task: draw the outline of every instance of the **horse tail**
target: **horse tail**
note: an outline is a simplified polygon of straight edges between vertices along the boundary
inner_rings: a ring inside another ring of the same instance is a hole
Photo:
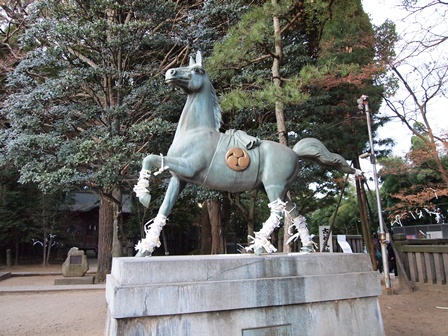
[[[299,158],[307,160],[315,163],[325,168],[331,169],[335,169],[342,172],[350,174],[356,174],[357,170],[351,167],[346,161],[343,157],[338,154],[332,153],[328,150],[322,142],[317,139],[313,138],[304,138],[297,143],[293,148],[293,150]]]

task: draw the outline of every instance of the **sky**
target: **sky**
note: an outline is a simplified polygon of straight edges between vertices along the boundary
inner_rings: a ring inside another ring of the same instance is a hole
[[[362,2],[364,10],[370,16],[371,20],[374,25],[379,25],[388,19],[392,20],[396,24],[397,32],[399,32],[405,29],[404,25],[400,20],[405,14],[405,12],[397,7],[399,1],[395,0],[363,0]],[[378,130],[377,138],[392,138],[396,143],[392,151],[394,155],[402,156],[409,150],[411,141],[411,133],[400,121],[392,121]],[[384,103],[383,103],[380,109],[380,113],[384,114],[388,113]]]
[[[377,25],[381,25],[387,18],[395,23],[398,35],[407,33],[410,36],[415,36],[413,32],[419,30],[409,23],[405,23],[401,20],[406,16],[407,12],[397,6],[403,1],[397,0],[362,0],[364,11],[370,16],[372,24]],[[391,121],[384,126],[378,129],[375,139],[393,138],[395,145],[392,149],[392,154],[398,156],[403,156],[409,151],[411,144],[411,133],[405,125],[398,121]],[[435,132],[448,128],[448,113],[446,113],[446,99],[441,99],[431,106],[431,113],[428,111],[428,118]],[[369,159],[361,160],[361,168],[367,177],[372,177],[373,173]],[[383,102],[379,112],[384,115],[391,114]],[[422,23],[426,23],[424,18],[420,15]],[[400,70],[405,73],[404,67]],[[372,114],[377,111],[371,111]],[[377,170],[382,167],[378,166]],[[396,50],[397,54],[400,51]],[[380,149],[375,147],[375,150]]]
[[[387,19],[392,20],[396,25],[396,29],[398,34],[408,33],[412,37],[411,32],[415,30],[415,27],[408,23],[404,23],[402,20],[408,13],[398,7],[402,0],[362,0],[364,11],[369,14],[371,20],[374,25],[380,25]],[[392,151],[394,155],[403,156],[408,152],[411,144],[411,133],[400,121],[393,121],[388,123],[383,127],[378,130],[377,138],[392,138],[396,143]],[[428,117],[435,131],[437,132],[448,127],[448,114],[445,112],[446,108],[446,99],[441,99],[431,104],[432,111],[428,113]],[[383,114],[388,114],[387,108],[383,102],[379,112]],[[419,18],[426,20],[420,13]]]

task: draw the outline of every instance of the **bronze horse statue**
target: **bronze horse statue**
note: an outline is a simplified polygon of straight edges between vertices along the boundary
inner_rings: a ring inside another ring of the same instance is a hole
[[[174,138],[166,156],[160,155],[149,155],[144,158],[138,184],[133,188],[141,203],[147,207],[150,200],[148,187],[152,169],[157,168],[156,174],[168,169],[172,175],[162,204],[156,217],[145,225],[146,237],[136,244],[137,256],[149,256],[155,248],[160,246],[159,236],[179,195],[189,181],[207,188],[237,193],[263,187],[270,201],[271,214],[261,230],[255,233],[255,237],[250,237],[253,241],[247,250],[252,250],[257,254],[265,251],[269,253],[277,251],[269,241],[271,233],[280,225],[281,215],[288,214],[292,219],[305,250],[311,250],[313,242],[303,217],[299,215],[293,203],[287,198],[286,193],[300,171],[299,158],[311,160],[325,167],[339,170],[348,173],[358,173],[341,156],[329,152],[319,140],[312,138],[306,138],[297,143],[293,149],[276,142],[254,138],[241,131],[229,131],[223,134],[219,130],[221,123],[221,110],[215,90],[203,68],[201,55],[198,51],[195,61],[191,56],[189,66],[171,69],[166,72],[165,79],[166,83],[179,87],[187,94],[187,100],[179,120]]]

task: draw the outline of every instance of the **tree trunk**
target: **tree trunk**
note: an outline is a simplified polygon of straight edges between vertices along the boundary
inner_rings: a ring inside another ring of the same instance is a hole
[[[46,256],[47,252],[46,235],[47,237],[47,226],[45,222],[46,222],[45,213],[43,215],[44,226],[43,233],[43,238],[42,243],[43,241],[42,260],[42,266],[45,267],[47,266]]]
[[[242,215],[246,221],[247,229],[247,236],[251,236],[254,237],[255,227],[255,207],[258,191],[254,190],[249,193],[250,197],[249,198],[248,208],[243,204],[240,199],[240,194],[234,194],[232,199],[232,194],[229,194],[229,200],[231,204],[235,206]],[[249,238],[247,241],[248,245],[250,243]]]
[[[218,198],[214,198],[207,201],[207,206],[211,227],[212,246],[211,250],[211,254],[220,254],[224,253],[223,242],[223,233],[220,212],[220,201]]]
[[[273,17],[274,37],[274,41],[275,51],[273,60],[272,69],[273,82],[276,87],[281,87],[281,80],[280,67],[282,60],[282,38],[280,25],[280,21],[278,17],[274,15]],[[286,127],[284,115],[284,111],[282,102],[276,100],[275,105],[275,113],[277,125],[277,129],[279,138],[279,143],[288,146],[287,132]],[[285,231],[284,242],[288,241],[287,240],[287,234],[290,230],[291,223],[285,220],[284,225],[284,233]],[[283,252],[288,253],[292,252],[292,245],[284,243],[283,248]],[[278,235],[276,230],[276,234],[271,236],[272,241],[277,242]],[[279,5],[277,0],[270,0],[274,8]]]
[[[49,239],[48,244],[46,255],[46,264],[49,265],[50,255],[51,251],[51,247],[53,243],[53,236],[51,235]]]
[[[223,253],[227,253],[227,235],[229,227],[230,221],[231,205],[228,192],[227,191],[224,195],[222,202],[221,211],[221,221],[223,233]]]
[[[212,239],[211,230],[211,226],[208,211],[207,201],[205,202],[204,202],[202,206],[201,217],[201,243],[200,252],[202,255],[206,255],[211,254]]]
[[[113,225],[113,232],[112,255],[114,257],[123,257],[122,230],[122,194],[121,189],[117,188],[113,190],[112,197],[117,201],[112,203],[114,216]]]
[[[115,215],[114,210],[114,206],[112,202],[102,194],[100,196],[99,223],[98,254],[98,267],[96,276],[95,281],[97,283],[103,283],[106,279],[106,275],[110,273],[112,264],[112,253],[114,222]]]
[[[19,249],[20,243],[19,245],[20,240],[19,231],[16,227],[14,230],[14,238],[15,254],[15,258],[14,262],[15,266],[18,266],[19,256]]]
[[[281,81],[280,66],[282,59],[282,38],[281,33],[280,22],[278,17],[274,15],[273,17],[274,35],[274,40],[275,50],[272,67],[272,72],[273,82],[276,87],[281,87]],[[275,101],[275,113],[279,138],[279,142],[287,146],[287,134],[284,115],[283,104],[279,101]],[[278,4],[278,0],[272,0],[273,7],[276,7]]]

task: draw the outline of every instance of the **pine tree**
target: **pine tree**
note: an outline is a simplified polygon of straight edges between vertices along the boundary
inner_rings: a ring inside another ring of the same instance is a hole
[[[363,93],[372,96],[372,108],[379,106],[377,94],[384,89],[374,85],[373,79],[385,70],[380,61],[375,59],[375,33],[359,0],[347,1],[260,1],[244,14],[238,25],[231,29],[225,40],[215,46],[213,56],[208,65],[214,78],[221,78],[222,105],[225,112],[224,118],[230,127],[243,129],[263,139],[278,140],[286,145],[285,137],[289,136],[292,142],[307,137],[317,137],[333,152],[341,153],[347,159],[356,161],[359,154],[364,151],[368,139],[365,117],[356,110],[356,99]],[[324,171],[304,163],[304,168],[293,188],[299,209],[302,213],[311,212],[317,203],[311,200],[316,193],[324,193],[331,197],[320,202],[332,202],[332,196],[337,185]],[[314,191],[308,187],[313,181],[319,187]]]
[[[8,127],[2,131],[2,155],[20,169],[22,183],[35,182],[44,191],[59,189],[69,190],[75,187],[89,187],[101,196],[99,232],[99,263],[97,281],[103,281],[111,265],[112,242],[119,243],[119,237],[112,237],[113,227],[118,225],[121,203],[120,195],[123,188],[131,187],[142,156],[148,152],[165,152],[173,127],[169,117],[176,102],[161,104],[170,95],[163,83],[164,70],[188,54],[188,46],[177,39],[181,27],[177,24],[185,8],[171,1],[140,1],[136,2],[100,0],[88,1],[35,1],[28,9],[27,29],[21,37],[21,48],[26,55],[8,78],[9,89],[13,92],[5,101],[1,113],[7,119]]]

